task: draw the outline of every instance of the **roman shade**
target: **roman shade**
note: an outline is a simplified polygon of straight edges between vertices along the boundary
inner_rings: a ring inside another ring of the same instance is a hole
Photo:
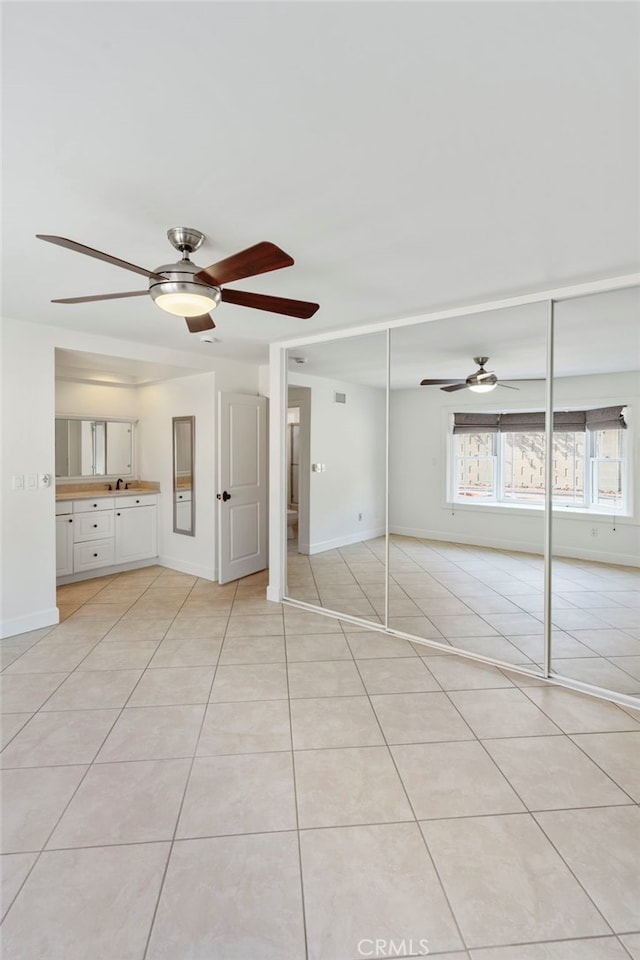
[[[540,411],[497,414],[475,413],[454,413],[454,432],[456,434],[484,433],[545,432],[545,411]],[[554,432],[583,432],[587,430],[622,429],[626,428],[623,412],[625,407],[621,405],[589,410],[559,411],[554,412]]]

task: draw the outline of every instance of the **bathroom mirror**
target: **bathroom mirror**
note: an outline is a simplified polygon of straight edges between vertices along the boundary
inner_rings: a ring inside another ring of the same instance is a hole
[[[55,461],[57,478],[74,479],[97,476],[104,476],[128,478],[134,476],[134,429],[136,421],[124,420],[94,419],[77,417],[55,417]]]
[[[568,421],[554,443],[561,442],[554,478],[553,551],[552,574],[553,591],[552,620],[554,627],[551,668],[553,674],[636,698],[640,697],[640,619],[638,607],[640,580],[638,538],[640,503],[640,474],[637,453],[638,412],[640,408],[640,290],[634,287],[556,303],[554,313],[554,418]]]
[[[173,532],[191,536],[195,536],[195,498],[194,475],[195,451],[195,417],[191,416],[172,418],[173,438]]]
[[[385,621],[386,549],[385,530],[386,488],[386,410],[387,342],[386,332],[309,345],[288,353],[288,409],[286,414],[287,558],[287,597],[381,624]]]

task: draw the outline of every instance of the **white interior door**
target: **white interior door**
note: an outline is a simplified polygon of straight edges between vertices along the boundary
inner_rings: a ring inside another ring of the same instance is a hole
[[[225,583],[264,569],[267,565],[267,533],[268,511],[267,478],[267,398],[221,392],[219,406],[218,452],[218,582]]]

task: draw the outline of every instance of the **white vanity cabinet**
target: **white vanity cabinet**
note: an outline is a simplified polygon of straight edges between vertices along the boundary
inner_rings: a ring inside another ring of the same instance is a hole
[[[56,504],[56,564],[58,577],[151,558],[157,556],[157,496],[153,494],[128,494],[120,496],[83,498],[70,501],[61,501]]]
[[[65,576],[73,573],[73,530],[72,501],[64,501],[56,503],[56,576]]]
[[[123,496],[116,501],[115,516],[115,563],[123,563],[155,556],[157,552],[157,538],[156,497],[147,495],[135,496]]]

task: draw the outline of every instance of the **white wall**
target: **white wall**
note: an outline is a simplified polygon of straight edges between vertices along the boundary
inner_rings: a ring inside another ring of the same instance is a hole
[[[324,463],[327,469],[322,473],[310,473],[310,553],[315,553],[384,534],[385,516],[385,390],[319,377],[292,373],[289,378],[289,386],[303,386],[311,388],[311,428],[310,451],[311,463]],[[336,391],[346,394],[347,404],[337,404],[333,398]],[[363,520],[357,520],[360,512]]]
[[[76,415],[99,418],[134,418],[138,416],[138,388],[134,386],[108,385],[83,383],[64,380],[55,380],[55,416]]]
[[[14,492],[11,481],[13,476],[31,473],[55,473],[55,349],[60,348],[153,362],[216,374],[215,388],[256,394],[258,387],[258,367],[225,360],[215,360],[164,348],[4,318],[2,322],[2,431],[0,582],[0,636],[4,637],[58,622],[58,613],[55,602],[55,486]],[[200,500],[215,499],[216,480],[209,452],[199,483]],[[215,524],[204,517],[203,539],[208,539],[208,557],[214,554]],[[108,403],[121,403],[126,394],[115,393],[115,387]],[[149,474],[145,466],[138,472],[144,479],[163,479]],[[88,399],[88,393],[76,394],[78,402]],[[181,402],[175,415],[185,413]],[[215,437],[215,417],[210,424]],[[170,489],[164,482],[163,496]],[[191,397],[188,387],[183,399]],[[149,469],[155,470],[155,463],[149,463]],[[207,406],[207,420],[212,410]],[[179,379],[184,384],[190,377]],[[183,538],[193,542],[196,538]]]
[[[454,411],[480,410],[495,411],[500,403],[507,409],[544,409],[544,383],[521,383],[520,393],[503,397],[506,390],[470,400],[466,392],[452,396],[435,387],[393,391],[390,400],[390,530],[395,533],[541,553],[543,548],[543,512],[524,509],[446,504],[447,420]],[[628,438],[632,459],[632,517],[616,518],[615,528],[611,517],[577,515],[554,511],[554,552],[559,555],[637,565],[640,553],[640,461],[638,451],[638,437],[640,429],[640,396],[638,376],[634,372],[604,376],[558,379],[555,384],[555,408],[629,403],[629,423]]]

